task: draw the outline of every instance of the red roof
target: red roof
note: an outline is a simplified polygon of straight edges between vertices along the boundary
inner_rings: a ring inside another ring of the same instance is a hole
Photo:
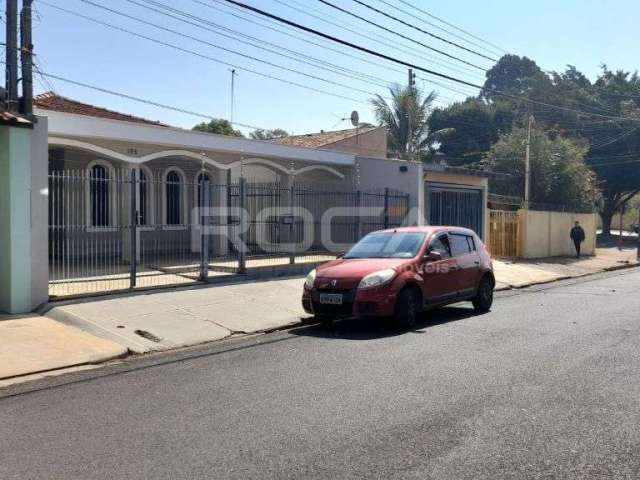
[[[4,110],[0,110],[0,124],[20,126],[28,126],[32,125],[32,122],[20,116]]]
[[[40,109],[87,116],[122,121],[148,124],[158,126],[169,126],[159,122],[118,112],[89,104],[83,103],[57,94],[53,92],[48,92],[34,96],[34,107]]]
[[[367,133],[381,127],[363,127],[356,129],[351,129],[335,131],[322,131],[318,133],[314,133],[301,135],[294,135],[286,137],[274,139],[272,141],[279,144],[288,145],[311,148],[318,148],[336,143],[346,139]]]

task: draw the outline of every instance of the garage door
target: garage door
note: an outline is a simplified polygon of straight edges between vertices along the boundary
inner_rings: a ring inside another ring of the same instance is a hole
[[[484,210],[482,190],[478,189],[457,188],[453,188],[442,186],[428,185],[426,189],[426,201],[428,216],[428,220],[431,225],[442,225],[459,226],[469,228],[473,230],[482,238],[484,237],[483,226],[483,214]]]

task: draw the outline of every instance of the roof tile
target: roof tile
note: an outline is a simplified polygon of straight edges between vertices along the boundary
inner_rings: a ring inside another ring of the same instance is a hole
[[[122,121],[148,124],[158,126],[169,126],[159,122],[114,111],[100,107],[70,99],[52,92],[47,92],[34,97],[34,107],[41,109],[87,116]]]

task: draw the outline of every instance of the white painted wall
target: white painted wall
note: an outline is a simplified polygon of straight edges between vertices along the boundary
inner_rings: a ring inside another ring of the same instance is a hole
[[[519,211],[521,229],[521,249],[523,258],[541,258],[557,256],[570,256],[575,255],[575,249],[569,235],[575,221],[579,221],[585,232],[586,238],[582,245],[582,253],[586,255],[595,255],[596,240],[597,214],[583,214],[567,212],[555,212],[524,210]]]
[[[32,130],[24,127],[15,127],[0,125],[0,311],[11,313],[24,313],[32,310],[31,287],[31,225],[30,210],[31,200],[30,196],[31,180],[31,140]]]
[[[34,308],[48,301],[48,284],[49,276],[48,253],[48,142],[48,123],[46,117],[39,117],[31,136],[31,272],[31,303]]]
[[[423,167],[422,163],[396,160],[364,157],[356,157],[356,189],[365,190],[376,190],[390,188],[409,194],[409,208],[414,210],[415,219],[411,222],[420,225],[424,224],[424,196]],[[407,168],[406,173],[399,170],[403,166]]]

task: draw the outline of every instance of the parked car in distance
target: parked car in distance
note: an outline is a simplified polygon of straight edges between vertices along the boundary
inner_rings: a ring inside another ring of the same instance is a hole
[[[482,240],[471,230],[459,227],[429,226],[425,227],[405,227],[374,232],[365,236],[342,257],[319,266],[307,275],[303,289],[302,304],[305,311],[328,323],[338,317],[392,317],[405,328],[413,327],[421,311],[465,300],[471,301],[476,311],[486,313],[492,306],[495,281],[490,255]]]

